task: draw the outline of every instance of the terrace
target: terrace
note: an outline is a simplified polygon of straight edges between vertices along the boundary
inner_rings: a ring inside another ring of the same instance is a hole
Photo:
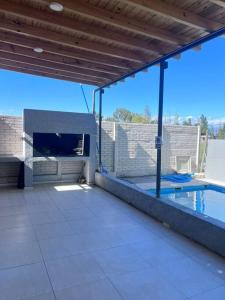
[[[1,211],[0,224],[1,251],[0,268],[0,299],[66,299],[174,299],[223,299],[225,292],[225,264],[223,259],[195,243],[168,229],[158,222],[96,186],[65,185],[45,185],[37,186],[32,190],[5,189],[1,191],[0,198]]]
[[[225,299],[225,223],[218,218],[192,209],[175,201],[163,197],[163,187],[175,187],[161,178],[161,172],[170,173],[173,167],[171,160],[171,136],[181,136],[180,131],[185,132],[185,140],[179,139],[179,153],[173,154],[172,160],[179,170],[185,162],[190,171],[197,169],[199,127],[163,127],[163,103],[164,77],[169,59],[179,58],[183,52],[191,49],[199,50],[203,43],[225,34],[225,4],[223,0],[179,1],[141,1],[137,0],[103,1],[64,1],[56,2],[41,0],[22,1],[18,0],[0,2],[0,68],[23,73],[96,86],[93,95],[93,111],[88,113],[61,112],[51,111],[24,109],[23,118],[2,116],[0,120],[0,185],[0,300],[103,299]],[[158,115],[157,124],[151,125],[112,124],[102,122],[102,109],[105,89],[156,65],[160,66]],[[140,141],[129,171],[133,178],[127,177],[121,166],[132,144],[137,144],[135,138],[141,135],[143,143],[149,142],[150,162],[141,166],[142,175],[149,173],[151,177],[134,178],[134,170],[149,153],[144,151]],[[215,162],[215,152],[211,151],[207,174],[212,176]],[[191,185],[204,187],[209,182],[196,179]],[[97,94],[99,103],[99,119],[96,123],[96,112]],[[114,159],[107,157],[104,147],[114,155]],[[220,194],[225,192],[214,188],[213,192]],[[189,149],[184,148],[188,140]],[[115,137],[122,143],[115,143]],[[105,161],[109,170],[105,171]],[[190,184],[180,184],[182,188]],[[155,192],[148,193],[153,187]]]

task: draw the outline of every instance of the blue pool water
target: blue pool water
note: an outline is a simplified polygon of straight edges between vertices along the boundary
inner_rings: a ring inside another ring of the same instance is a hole
[[[202,186],[194,186],[182,187],[181,189],[173,188],[161,188],[161,198],[166,198],[171,200],[182,205],[191,209],[199,213],[212,217],[221,221],[225,222],[225,188],[213,185],[206,185]],[[155,190],[151,189],[150,188],[149,193],[151,194],[155,194]]]

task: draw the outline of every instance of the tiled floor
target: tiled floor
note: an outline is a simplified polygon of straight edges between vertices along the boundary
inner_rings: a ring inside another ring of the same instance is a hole
[[[0,300],[54,300],[117,300],[121,299],[136,300],[174,300],[178,299],[203,300],[225,300],[225,261],[221,258],[192,242],[162,226],[162,225],[97,187],[80,186],[76,185],[52,186],[46,185],[25,191],[13,189],[0,190]]]

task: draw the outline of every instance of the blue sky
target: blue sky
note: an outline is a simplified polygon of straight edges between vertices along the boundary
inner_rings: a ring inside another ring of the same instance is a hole
[[[225,117],[225,62],[224,58],[225,48],[225,38],[218,38],[203,45],[201,52],[196,52],[192,50],[185,52],[182,56],[180,60],[170,59],[168,68],[165,75],[165,98],[164,113],[171,116],[178,114],[181,116],[192,116],[196,118],[202,113],[206,115],[211,119],[220,119]],[[0,114],[21,115],[24,108],[30,108],[56,110],[86,112],[86,108],[79,84],[61,81],[47,78],[0,70],[1,94],[1,99]],[[153,116],[157,114],[158,88],[159,67],[152,67],[148,73],[142,73],[137,74],[135,79],[128,78],[125,83],[120,83],[117,85],[105,90],[103,112],[104,116],[109,116],[118,107],[124,107],[132,111],[141,113],[146,105],[148,105]],[[90,106],[93,87],[89,86],[83,86]]]

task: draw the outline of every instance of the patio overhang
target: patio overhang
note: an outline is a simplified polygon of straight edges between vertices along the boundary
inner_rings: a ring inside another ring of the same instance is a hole
[[[133,75],[137,72],[190,48],[198,45],[208,39],[225,33],[224,23],[225,11],[225,4],[224,0],[180,1],[159,1],[153,0],[143,1],[139,0],[101,1],[79,1],[61,0],[56,3],[48,0],[1,0],[0,5],[0,68],[20,72],[104,87],[117,81]]]

